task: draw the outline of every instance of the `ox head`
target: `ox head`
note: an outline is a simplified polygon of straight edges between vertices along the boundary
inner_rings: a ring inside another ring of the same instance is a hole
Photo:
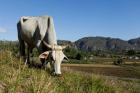
[[[63,60],[64,59],[68,60],[68,59],[65,55],[62,50],[67,47],[65,46],[55,45],[51,45],[47,44],[44,40],[43,42],[46,46],[47,47],[51,49],[50,51],[45,51],[44,53],[40,54],[39,58],[47,59],[48,57],[48,55],[50,55],[52,59],[52,60],[54,63],[53,64],[54,70],[54,74],[59,75],[61,74],[61,64]]]

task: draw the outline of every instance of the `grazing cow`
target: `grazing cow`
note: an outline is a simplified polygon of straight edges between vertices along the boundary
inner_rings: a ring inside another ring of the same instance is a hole
[[[32,53],[33,48],[37,48],[40,54],[39,58],[41,59],[42,63],[43,64],[48,57],[48,55],[51,59],[51,63],[53,70],[53,71],[57,76],[57,74],[61,74],[61,63],[64,58],[68,59],[64,54],[62,50],[66,47],[64,46],[57,45],[56,35],[53,20],[53,18],[49,16],[39,16],[35,17],[25,16],[23,18],[22,16],[17,24],[18,33],[18,37],[20,46],[20,56],[25,58],[26,57],[25,52],[25,43],[26,43],[28,47],[27,51],[27,55],[28,54],[26,59],[28,64],[30,64],[30,53]]]

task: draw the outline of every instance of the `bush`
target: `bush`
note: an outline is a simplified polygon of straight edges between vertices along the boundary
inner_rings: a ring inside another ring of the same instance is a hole
[[[129,50],[127,53],[127,55],[131,56],[136,54],[136,51],[134,50]]]
[[[124,63],[124,60],[121,58],[118,59],[113,62],[114,65],[120,65]]]
[[[81,60],[82,58],[82,56],[79,52],[76,56],[77,61],[78,60]]]

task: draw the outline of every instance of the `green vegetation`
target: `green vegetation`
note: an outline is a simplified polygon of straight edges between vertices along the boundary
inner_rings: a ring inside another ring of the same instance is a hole
[[[121,58],[118,59],[113,62],[114,65],[119,65],[124,64],[124,60]]]
[[[129,50],[128,52],[127,50],[127,55],[132,56],[136,54],[136,51],[134,50]]]
[[[89,52],[89,51],[80,50],[71,46],[70,46],[65,49],[64,50],[65,55],[69,58],[69,63],[76,63],[83,64],[81,63],[87,64],[91,63],[93,64],[97,63],[108,64],[109,63],[113,64],[113,62],[122,57],[123,57],[127,58],[123,61],[125,62],[128,61],[130,62],[134,62],[135,64],[135,61],[138,62],[140,62],[140,51],[130,50],[127,51],[125,50],[119,53],[113,52],[115,51],[107,50],[109,51],[105,50],[99,50],[99,49],[92,51]],[[0,51],[7,50],[12,51],[12,54],[16,56],[19,56],[19,51],[18,53],[19,47],[18,41],[0,41]],[[37,49],[34,49],[33,51],[33,55],[34,57],[38,57],[39,54],[38,53]],[[63,42],[60,43],[62,46],[63,44],[68,45]],[[139,59],[135,60],[135,58],[138,57]],[[129,59],[130,56],[133,59]]]

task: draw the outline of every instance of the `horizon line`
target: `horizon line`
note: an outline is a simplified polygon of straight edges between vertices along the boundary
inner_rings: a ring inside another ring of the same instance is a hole
[[[132,39],[136,39],[140,38],[140,36],[138,37],[130,38],[126,40],[127,39],[123,39],[119,37],[115,37],[105,36],[84,36],[76,40],[72,40],[64,39],[59,39],[58,37],[57,41],[60,40],[69,41],[74,42],[84,38],[95,37],[110,38],[113,39],[120,39],[126,41],[128,41]],[[14,40],[10,39],[12,40],[8,39],[0,39],[0,41],[18,41],[18,39]]]

